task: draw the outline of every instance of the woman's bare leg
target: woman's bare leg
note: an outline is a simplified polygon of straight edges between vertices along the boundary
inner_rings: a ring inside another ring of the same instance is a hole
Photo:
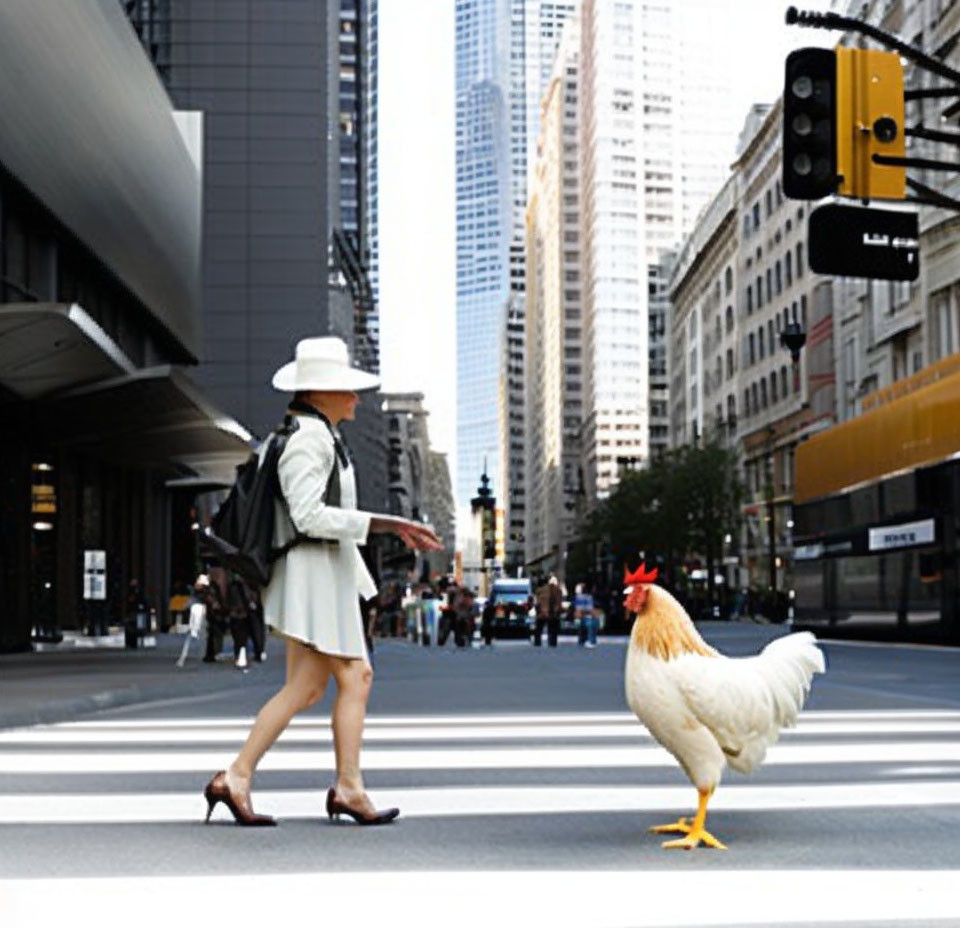
[[[332,721],[337,772],[336,791],[339,799],[357,810],[373,814],[375,810],[366,795],[360,767],[360,754],[366,710],[373,679],[373,670],[366,660],[328,657],[332,673],[338,685],[338,692],[332,715]]]
[[[242,796],[248,796],[253,773],[261,758],[284,730],[293,716],[315,704],[322,699],[330,675],[329,658],[295,641],[287,640],[287,679],[284,686],[260,711],[244,745],[227,772],[227,783],[232,791]]]

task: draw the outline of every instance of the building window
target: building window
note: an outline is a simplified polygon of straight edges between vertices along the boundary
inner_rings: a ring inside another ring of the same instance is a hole
[[[725,318],[725,325],[727,334],[732,332],[734,325],[734,315],[732,306],[728,306],[726,309]]]
[[[771,372],[769,376],[770,388],[771,401],[774,405],[778,400],[778,385],[776,372]]]
[[[756,306],[758,310],[763,307],[763,280],[761,275],[756,278]]]
[[[761,326],[758,331],[758,356],[761,361],[765,356],[765,347],[764,328]]]
[[[732,292],[733,286],[733,273],[732,268],[728,266],[725,272],[725,294],[728,295]]]
[[[726,352],[726,373],[727,379],[732,378],[734,373],[734,354],[732,348],[728,348]]]
[[[798,278],[802,277],[804,273],[803,252],[803,243],[801,242],[796,245],[796,273]]]
[[[780,375],[781,395],[785,400],[788,395],[788,382],[786,366],[782,366],[780,370]]]
[[[746,290],[746,299],[747,313],[752,315],[753,309],[753,291],[752,286],[748,286]]]
[[[756,360],[755,349],[755,337],[754,333],[750,333],[749,336],[748,360],[750,365],[754,364]]]
[[[775,267],[776,294],[779,295],[782,291],[783,282],[782,281],[782,269],[780,260],[777,260]]]
[[[792,252],[788,250],[785,255],[784,259],[785,281],[786,286],[789,287],[792,285],[793,274],[792,273]]]
[[[760,383],[760,388],[761,408],[766,409],[768,405],[767,383],[764,378]]]

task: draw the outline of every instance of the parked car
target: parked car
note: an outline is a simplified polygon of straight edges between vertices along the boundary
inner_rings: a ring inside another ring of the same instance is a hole
[[[494,580],[490,592],[489,601],[493,603],[495,609],[493,629],[495,637],[524,637],[529,634],[534,621],[532,584],[529,578],[499,578]]]

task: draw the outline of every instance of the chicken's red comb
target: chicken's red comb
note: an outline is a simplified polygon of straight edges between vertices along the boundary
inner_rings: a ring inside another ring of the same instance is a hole
[[[625,564],[624,586],[630,586],[639,583],[651,583],[657,579],[659,569],[655,567],[648,572],[645,567],[645,563],[642,562],[634,574],[629,573],[629,569]]]

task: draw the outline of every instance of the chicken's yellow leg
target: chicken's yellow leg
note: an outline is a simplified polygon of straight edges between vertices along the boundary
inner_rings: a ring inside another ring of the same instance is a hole
[[[716,849],[727,849],[725,845],[704,829],[708,802],[713,792],[712,788],[708,790],[698,789],[699,800],[697,813],[692,824],[686,827],[686,820],[682,819],[675,825],[684,827],[672,829],[685,831],[685,837],[670,841],[664,842],[662,846],[669,849],[691,849],[698,846],[701,842]],[[671,826],[662,826],[664,831]]]

